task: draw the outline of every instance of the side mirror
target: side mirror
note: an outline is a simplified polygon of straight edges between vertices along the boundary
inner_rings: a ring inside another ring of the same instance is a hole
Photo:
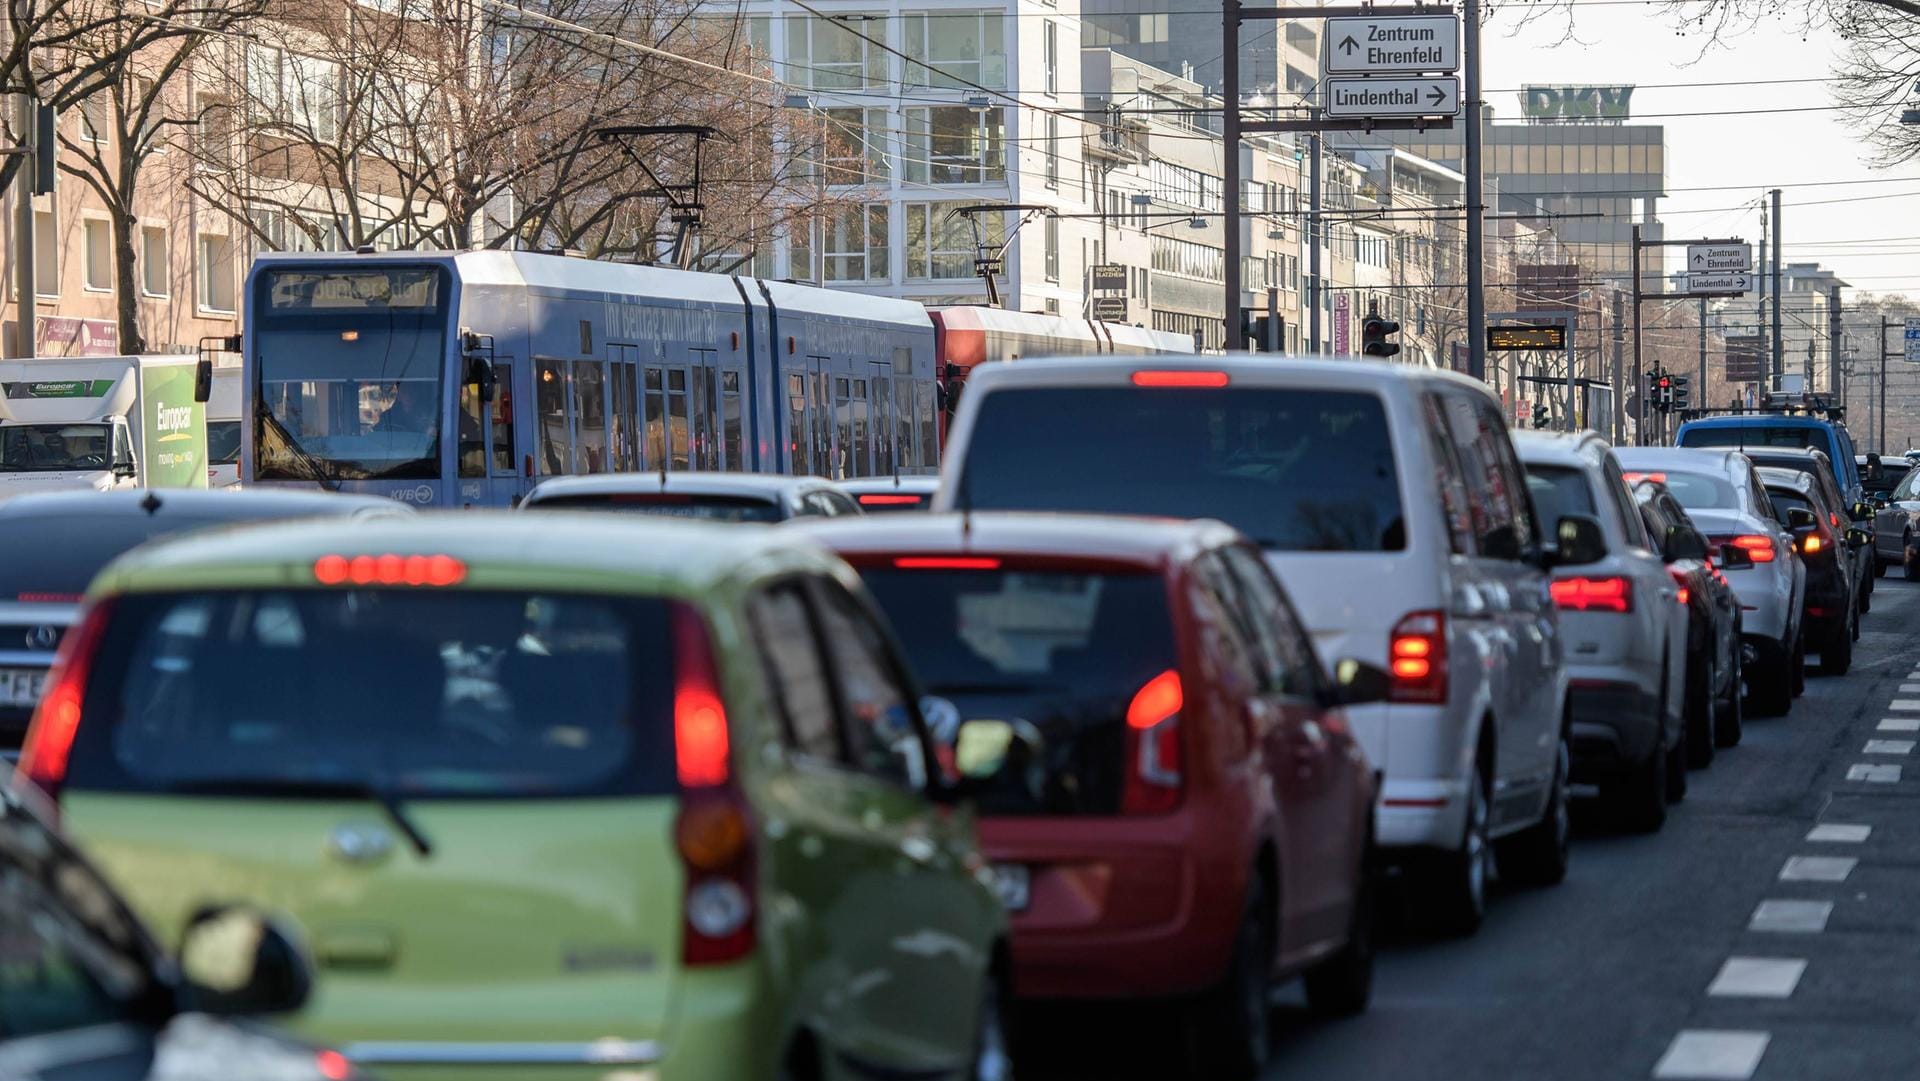
[[[189,922],[181,943],[179,962],[186,1008],[215,1015],[259,1015],[291,1012],[306,1003],[312,988],[312,968],[305,951],[290,930],[260,911],[245,905],[203,907]]]
[[[1338,661],[1335,667],[1335,703],[1344,706],[1364,705],[1385,701],[1388,697],[1391,686],[1391,677],[1386,670],[1359,660],[1349,658]]]
[[[1705,560],[1708,555],[1708,547],[1704,539],[1692,529],[1683,525],[1676,524],[1669,526],[1663,547],[1665,561],[1670,562],[1682,560]]]
[[[1725,569],[1744,569],[1754,565],[1752,554],[1746,549],[1733,544],[1725,544],[1720,546],[1719,553],[1719,565]]]
[[[126,459],[119,459],[112,462],[112,472],[115,477],[130,478],[137,476],[136,466],[133,461]]]
[[[1787,522],[1789,529],[1797,533],[1802,530],[1809,530],[1817,527],[1819,520],[1814,512],[1805,508],[1789,508],[1787,516]]]
[[[211,357],[201,356],[196,363],[194,390],[194,402],[204,404],[210,400],[213,386],[213,362]]]
[[[479,356],[467,356],[466,382],[475,387],[478,396],[482,402],[492,402],[495,396],[497,383],[493,365],[487,358]]]
[[[1605,536],[1599,521],[1593,517],[1582,515],[1567,515],[1559,519],[1556,529],[1558,555],[1555,563],[1565,566],[1576,566],[1594,563],[1604,559],[1608,554]]]
[[[1870,533],[1862,529],[1851,528],[1846,531],[1847,541],[1852,548],[1859,548],[1871,544],[1873,539]]]
[[[1872,521],[1874,515],[1874,507],[1870,502],[1862,501],[1853,505],[1851,512],[1852,519],[1858,522]]]

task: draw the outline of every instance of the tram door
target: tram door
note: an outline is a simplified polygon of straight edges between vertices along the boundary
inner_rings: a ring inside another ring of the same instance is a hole
[[[686,365],[647,365],[643,372],[645,408],[646,454],[644,467],[650,471],[665,468],[684,471],[690,469],[693,449],[691,404],[691,373]]]
[[[894,406],[894,371],[891,363],[875,363],[870,366],[872,374],[871,391],[873,458],[873,476],[890,476],[903,464],[897,460],[899,441],[899,429]],[[909,394],[910,385],[903,384]]]
[[[461,503],[470,506],[505,506],[517,501],[525,489],[514,431],[516,388],[513,376],[516,366],[511,357],[492,358],[496,384],[492,402],[482,402],[474,386],[464,385],[461,390],[457,453]]]

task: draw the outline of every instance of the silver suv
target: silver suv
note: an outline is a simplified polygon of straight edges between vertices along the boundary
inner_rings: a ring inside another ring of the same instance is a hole
[[[1393,684],[1387,703],[1349,710],[1351,724],[1384,783],[1375,832],[1383,852],[1417,880],[1415,906],[1447,931],[1470,932],[1482,919],[1492,860],[1507,879],[1551,883],[1563,878],[1567,862],[1569,741],[1563,653],[1538,526],[1498,404],[1481,383],[1443,372],[1370,362],[1154,357],[1019,362],[976,367],[953,428],[935,509],[1071,510],[1221,518],[1258,540],[1310,627],[1322,656],[1352,657],[1389,669]]]

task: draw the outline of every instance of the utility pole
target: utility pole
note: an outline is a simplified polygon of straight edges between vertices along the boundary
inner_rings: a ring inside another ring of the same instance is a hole
[[[1486,318],[1484,290],[1484,193],[1482,163],[1483,118],[1480,79],[1480,0],[1463,0],[1463,104],[1466,122],[1464,163],[1465,171],[1467,292],[1468,374],[1477,379],[1485,379]]]
[[[1771,192],[1773,230],[1772,235],[1772,342],[1773,372],[1777,381],[1784,373],[1784,344],[1782,336],[1781,278],[1782,234],[1781,189],[1775,188]],[[1810,384],[1805,389],[1809,391],[1813,389]]]
[[[1612,294],[1613,334],[1613,348],[1611,378],[1616,397],[1613,420],[1612,442],[1619,446],[1624,440],[1624,416],[1626,401],[1624,396],[1630,389],[1625,385],[1623,375],[1625,335],[1623,304],[1625,299],[1617,287]]]
[[[1770,218],[1763,204],[1761,215],[1761,235],[1758,249],[1759,271],[1757,276],[1756,335],[1761,341],[1762,359],[1771,357],[1771,352],[1766,345],[1767,328],[1766,313],[1766,298],[1768,291],[1768,245]],[[1767,390],[1772,391],[1780,389],[1778,380],[1779,370],[1769,362],[1766,383]]]
[[[36,102],[30,94],[18,94],[15,99],[14,115],[16,136],[21,145],[28,148],[25,162],[16,172],[14,187],[14,243],[16,299],[16,332],[13,352],[16,357],[33,357],[37,351],[37,324],[36,305],[37,293],[34,195],[38,170],[33,145],[38,124]],[[46,152],[53,153],[56,148],[49,147]]]
[[[1224,270],[1224,307],[1225,341],[1229,352],[1244,347],[1242,304],[1241,226],[1242,192],[1240,158],[1242,118],[1240,114],[1239,51],[1239,27],[1242,17],[1240,0],[1222,0],[1223,38],[1222,71],[1223,122]]]
[[[1696,393],[1700,396],[1699,404],[1704,405],[1707,385],[1707,348],[1708,342],[1707,325],[1708,311],[1706,298],[1702,297],[1699,301],[1699,336]]]
[[[1888,359],[1894,355],[1894,351],[1887,348],[1887,335],[1890,330],[1900,328],[1904,331],[1904,323],[1883,317],[1879,336],[1880,352],[1880,376],[1878,392],[1878,442],[1881,454],[1887,453],[1886,404],[1889,393],[1888,374]],[[1901,355],[1904,356],[1904,346]]]
[[[1631,272],[1633,297],[1632,312],[1632,344],[1633,350],[1632,381],[1635,397],[1635,445],[1645,445],[1644,423],[1647,407],[1642,365],[1641,267],[1642,253],[1642,226],[1636,222],[1631,229]]]
[[[1840,366],[1842,347],[1841,298],[1839,285],[1834,285],[1829,288],[1828,305],[1829,391],[1838,399],[1841,393]]]
[[[1309,355],[1321,354],[1322,319],[1321,242],[1322,179],[1322,139],[1316,131],[1309,135],[1310,161],[1309,206],[1306,231],[1308,246]]]

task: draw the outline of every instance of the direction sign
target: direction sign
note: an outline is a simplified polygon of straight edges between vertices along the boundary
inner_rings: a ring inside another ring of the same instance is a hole
[[[1692,274],[1713,274],[1744,273],[1752,271],[1751,248],[1745,244],[1688,244],[1686,270]]]
[[[1687,279],[1687,290],[1689,294],[1710,293],[1743,293],[1748,291],[1751,286],[1752,276],[1747,273],[1718,273],[1714,274],[1690,273]]]
[[[1460,31],[1458,16],[1448,15],[1390,15],[1328,18],[1325,22],[1327,56],[1322,70],[1326,74],[1369,74],[1447,72],[1458,71]]]
[[[1459,109],[1459,84],[1457,78],[1450,76],[1434,77],[1368,78],[1329,78],[1322,81],[1324,115],[1331,118],[1425,117],[1453,116]]]
[[[1920,363],[1920,317],[1909,316],[1905,318],[1904,329],[1905,359],[1909,362]]]
[[[1128,314],[1128,300],[1124,297],[1115,297],[1101,296],[1092,299],[1092,315],[1095,320],[1110,322],[1124,322]]]
[[[1100,264],[1090,267],[1091,288],[1097,291],[1105,291],[1124,290],[1128,288],[1128,267],[1118,264]]]

